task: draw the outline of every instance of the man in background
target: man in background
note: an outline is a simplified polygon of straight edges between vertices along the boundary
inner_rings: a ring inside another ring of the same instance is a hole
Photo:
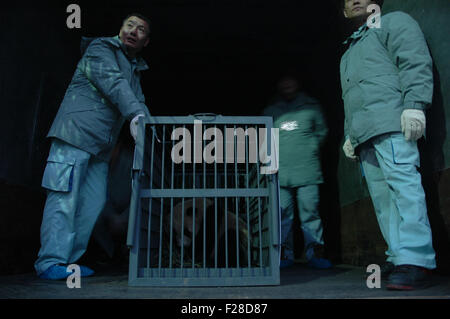
[[[279,165],[280,199],[282,212],[281,231],[282,257],[280,265],[283,268],[294,264],[294,251],[289,239],[292,227],[295,209],[298,208],[304,240],[305,255],[310,267],[323,269],[332,267],[331,262],[325,258],[322,221],[319,214],[319,184],[323,183],[323,179],[320,159],[321,147],[328,131],[319,102],[300,90],[300,83],[294,76],[285,76],[278,83],[279,99],[264,110],[264,115],[273,117],[275,128],[279,128]]]

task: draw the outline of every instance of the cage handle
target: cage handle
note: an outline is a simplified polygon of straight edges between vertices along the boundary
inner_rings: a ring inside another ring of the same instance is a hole
[[[201,120],[205,122],[214,121],[218,115],[214,113],[197,113],[192,116],[195,118]],[[212,119],[204,119],[204,117],[212,117]]]

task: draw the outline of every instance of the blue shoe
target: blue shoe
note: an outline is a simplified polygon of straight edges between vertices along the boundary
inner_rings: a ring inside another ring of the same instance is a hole
[[[317,269],[328,269],[333,267],[332,263],[327,259],[323,258],[312,257],[308,262],[307,264],[308,266],[309,267]]]
[[[96,272],[90,268],[86,266],[82,266],[82,264],[80,267],[81,277],[87,277],[91,276]]]
[[[43,279],[56,280],[60,280],[65,279],[70,275],[73,273],[67,270],[67,266],[59,265],[54,265],[45,270],[40,276],[39,274],[39,278]],[[86,266],[79,266],[80,268],[80,273],[81,277],[86,277],[91,276],[95,273],[93,270]]]
[[[59,265],[55,265],[51,266],[40,275],[39,274],[39,278],[44,279],[55,280],[59,280],[66,279],[71,273],[72,272],[67,272],[67,267]]]

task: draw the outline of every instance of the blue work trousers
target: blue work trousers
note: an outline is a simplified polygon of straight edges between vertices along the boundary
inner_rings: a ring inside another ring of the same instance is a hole
[[[285,247],[285,252],[287,259],[293,259],[293,248],[291,243],[293,218],[294,218],[295,205],[297,204],[298,211],[304,238],[305,255],[308,260],[312,258],[314,254],[314,245],[324,245],[323,236],[323,231],[322,222],[320,217],[318,208],[319,202],[319,184],[290,188],[280,187],[280,199],[282,212],[281,223],[281,242]]]
[[[97,219],[103,208],[106,201],[108,163],[97,159],[92,155],[55,138],[52,143],[42,181],[42,187],[47,188],[47,195],[40,232],[41,245],[35,265],[36,272],[39,275],[52,265],[59,264],[68,264],[75,263],[86,251],[90,236]]]
[[[378,136],[363,144],[359,154],[362,166],[381,232],[388,246],[387,259],[395,265],[409,264],[432,269],[436,267],[435,254],[432,244],[432,235],[427,214],[425,195],[421,182],[421,177],[417,169],[420,164],[420,159],[416,141],[406,141],[402,133],[392,133]]]

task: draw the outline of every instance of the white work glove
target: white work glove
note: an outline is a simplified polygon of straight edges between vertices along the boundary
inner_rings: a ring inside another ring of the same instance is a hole
[[[354,149],[350,141],[350,139],[347,139],[344,144],[343,146],[343,150],[346,156],[347,157],[352,160],[356,160],[358,158],[355,155]]]
[[[138,114],[131,120],[130,125],[130,132],[135,141],[136,141],[137,135],[138,121],[139,117],[143,117],[146,115],[142,114]]]
[[[426,126],[426,122],[425,115],[423,111],[418,109],[405,109],[401,115],[401,125],[402,133],[404,134],[407,141],[411,140],[414,141],[418,140],[424,134]]]

